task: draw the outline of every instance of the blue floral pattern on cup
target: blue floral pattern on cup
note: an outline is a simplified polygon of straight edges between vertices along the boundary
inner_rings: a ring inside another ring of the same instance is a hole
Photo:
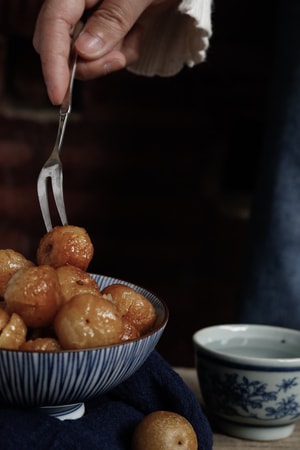
[[[298,385],[298,377],[288,378],[282,378],[281,382],[276,385],[275,389],[269,389],[268,384],[255,379],[251,380],[245,376],[241,376],[235,372],[225,374],[222,378],[216,373],[207,371],[201,375],[201,384],[206,392],[205,399],[208,404],[214,402],[214,410],[218,409],[219,413],[229,416],[240,416],[244,418],[252,418],[264,420],[277,419],[281,419],[289,416],[294,419],[300,416],[300,404],[297,400],[297,396],[289,393],[291,389]],[[270,401],[273,405],[269,405]],[[257,409],[257,413],[253,412]]]

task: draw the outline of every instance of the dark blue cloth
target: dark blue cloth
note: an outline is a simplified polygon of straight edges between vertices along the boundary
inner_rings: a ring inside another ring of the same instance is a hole
[[[142,418],[149,413],[156,410],[167,410],[176,412],[187,418],[192,424],[198,436],[199,450],[212,450],[212,434],[210,426],[196,398],[180,377],[161,356],[158,352],[154,351],[140,369],[130,378],[107,394],[86,403],[86,413],[81,419],[61,421],[57,419],[35,411],[23,411],[6,408],[0,408],[0,447],[6,450],[85,450],[91,448],[99,450],[130,450],[130,444],[133,430]]]

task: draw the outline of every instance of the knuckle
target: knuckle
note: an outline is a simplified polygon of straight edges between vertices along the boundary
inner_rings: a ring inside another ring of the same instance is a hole
[[[120,5],[116,3],[112,6],[108,7],[102,6],[99,10],[95,12],[95,19],[103,21],[103,20],[108,23],[112,26],[114,30],[124,32],[128,31],[131,27],[132,18],[132,14],[130,14],[130,11],[125,9],[124,6],[120,6]]]

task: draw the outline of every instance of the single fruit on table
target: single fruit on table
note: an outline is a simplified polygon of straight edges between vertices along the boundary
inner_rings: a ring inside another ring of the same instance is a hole
[[[176,413],[168,411],[156,411],[146,416],[142,420],[137,426],[134,432],[132,442],[132,450],[174,450],[178,449],[183,450],[198,450],[198,445],[197,436],[193,427],[187,419]]]

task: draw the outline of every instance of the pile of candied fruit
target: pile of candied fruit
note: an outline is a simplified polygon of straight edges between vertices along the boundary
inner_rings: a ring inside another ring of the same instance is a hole
[[[38,246],[35,264],[20,253],[11,249],[0,249],[0,348],[27,351],[56,351],[93,348],[115,344],[138,338],[152,330],[156,320],[156,312],[151,302],[132,288],[123,284],[111,284],[101,290],[93,277],[87,271],[94,254],[94,248],[86,229],[76,226],[66,225],[55,227],[43,236]]]

